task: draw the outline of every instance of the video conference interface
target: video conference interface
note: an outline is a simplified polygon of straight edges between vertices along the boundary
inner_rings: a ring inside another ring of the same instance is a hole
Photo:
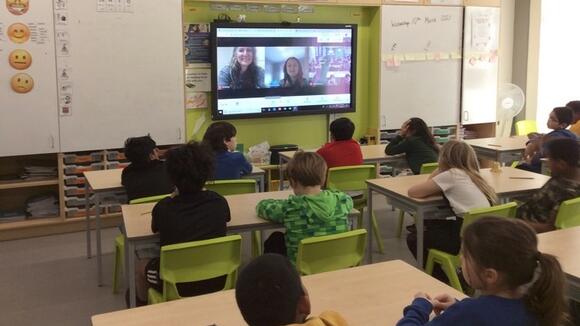
[[[352,70],[352,30],[348,28],[333,29],[275,28],[252,28],[216,28],[217,88],[217,108],[220,115],[290,112],[310,110],[350,108],[352,99],[351,89],[353,85]]]

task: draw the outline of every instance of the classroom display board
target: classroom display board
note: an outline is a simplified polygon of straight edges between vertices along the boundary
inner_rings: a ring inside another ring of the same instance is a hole
[[[404,121],[414,116],[423,118],[430,126],[455,125],[459,120],[461,81],[461,72],[463,13],[463,7],[407,6],[386,5],[381,7],[381,56],[382,62],[380,72],[380,129],[398,129]]]
[[[59,97],[58,110],[62,152],[122,147],[126,137],[150,134],[160,145],[182,143],[185,139],[184,87],[182,4],[180,0],[119,0],[113,1],[93,0],[89,1],[60,1],[65,6],[55,9],[55,23],[57,66],[56,77]]]
[[[496,122],[496,114],[499,68],[499,37],[500,9],[488,7],[465,7],[463,67],[462,96],[462,108],[461,121],[463,125]]]
[[[0,155],[17,155],[56,152],[59,148],[59,137],[55,75],[54,29],[53,20],[53,1],[3,1],[0,5],[0,140]]]

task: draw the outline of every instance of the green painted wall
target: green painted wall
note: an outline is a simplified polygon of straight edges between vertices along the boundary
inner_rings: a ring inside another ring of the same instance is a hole
[[[367,132],[367,127],[376,128],[378,119],[378,89],[379,41],[379,7],[335,6],[315,6],[312,14],[258,13],[244,12],[247,22],[277,22],[286,21],[295,22],[298,15],[303,23],[349,23],[358,25],[357,69],[356,82],[356,112],[340,115],[350,118],[356,125],[355,137],[359,138]],[[303,148],[317,148],[326,141],[327,119],[325,115],[310,115],[310,116],[231,120],[238,130],[238,143],[243,143],[246,149],[250,146],[266,140],[272,145],[277,144],[292,143],[297,144]],[[186,115],[186,134],[188,139],[200,140],[211,121],[210,108],[199,110],[187,110]],[[185,24],[192,23],[204,23],[213,21],[221,12],[211,10],[209,2],[185,1],[183,19]],[[205,120],[197,132],[193,134],[194,127],[199,123],[199,119]],[[238,12],[229,12],[234,20]]]

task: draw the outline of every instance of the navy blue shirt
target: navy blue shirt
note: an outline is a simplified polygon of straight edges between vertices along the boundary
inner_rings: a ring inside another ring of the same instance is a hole
[[[530,313],[521,299],[508,299],[490,295],[477,298],[467,298],[454,304],[441,314],[429,322],[429,317],[432,310],[432,306],[430,302],[423,298],[418,298],[414,300],[412,304],[404,309],[404,316],[397,324],[397,326],[432,325],[459,325],[482,326],[510,326],[514,325],[523,326],[535,326],[539,324],[536,318]]]
[[[242,176],[251,173],[252,169],[252,165],[248,162],[242,154],[238,152],[221,151],[217,152],[215,156],[216,160],[214,176],[214,180],[238,179]]]

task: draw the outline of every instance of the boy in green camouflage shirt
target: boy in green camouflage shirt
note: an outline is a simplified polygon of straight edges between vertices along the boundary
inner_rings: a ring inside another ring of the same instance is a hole
[[[347,217],[353,207],[352,198],[343,192],[321,189],[325,181],[327,168],[325,161],[320,155],[312,152],[297,152],[287,166],[287,171],[290,182],[295,194],[284,200],[265,199],[259,202],[256,208],[259,216],[265,219],[284,224],[286,231],[285,235],[280,232],[276,232],[265,242],[264,251],[285,254],[295,263],[298,245],[302,239],[317,236],[328,235],[348,231]]]

